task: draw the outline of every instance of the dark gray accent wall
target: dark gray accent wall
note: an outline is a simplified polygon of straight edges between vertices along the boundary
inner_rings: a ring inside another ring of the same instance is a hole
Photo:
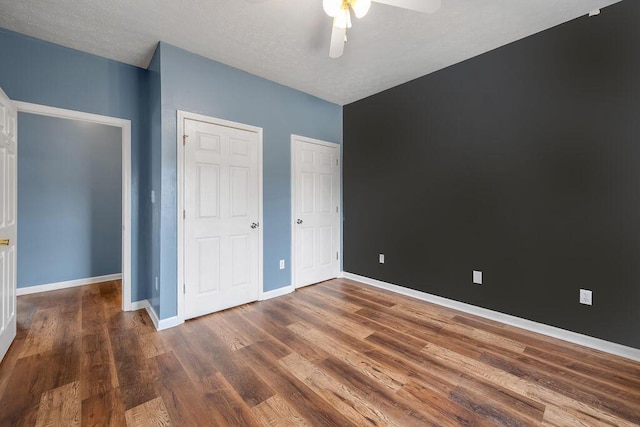
[[[583,17],[344,107],[344,270],[640,349],[640,2],[627,0],[605,9],[595,18]],[[579,288],[593,290],[593,307],[578,304]],[[472,285],[472,269],[484,271],[484,285]],[[386,264],[378,264],[378,253],[385,253]]]

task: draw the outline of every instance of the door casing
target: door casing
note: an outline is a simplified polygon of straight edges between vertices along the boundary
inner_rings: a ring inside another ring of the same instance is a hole
[[[122,187],[121,191],[122,199],[122,310],[131,312],[134,308],[131,298],[132,277],[131,272],[131,234],[132,230],[131,211],[131,126],[130,120],[66,109],[18,101],[13,101],[19,112],[27,113],[58,118],[75,120],[117,127],[121,128],[122,152]]]

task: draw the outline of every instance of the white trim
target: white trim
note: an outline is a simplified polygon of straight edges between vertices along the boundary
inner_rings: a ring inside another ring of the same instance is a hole
[[[67,119],[80,120],[86,122],[101,124],[118,127],[122,130],[122,246],[122,307],[124,311],[131,311],[131,288],[132,284],[131,269],[131,242],[132,238],[131,204],[131,124],[130,120],[59,108],[25,102],[15,101],[19,112],[42,115],[52,117]]]
[[[605,352],[640,362],[640,349],[638,349],[596,338],[529,320],[487,309],[449,299],[385,282],[350,273],[344,271],[344,277],[356,281],[393,292],[453,309],[503,323],[533,332]]]
[[[165,319],[161,319],[156,327],[157,330],[160,331],[174,327],[175,327],[185,322],[183,321],[179,321],[177,316],[173,316]]]
[[[342,153],[341,144],[311,138],[295,134],[291,134],[290,143],[290,156],[291,164],[290,175],[291,197],[290,201],[291,209],[291,262],[290,266],[291,270],[291,285],[294,289],[299,288],[313,284],[309,283],[302,285],[297,285],[295,274],[296,259],[295,255],[296,237],[296,212],[295,197],[296,185],[295,178],[296,170],[295,147],[296,141],[304,142],[332,148],[337,148],[337,157],[339,162],[338,177],[339,180],[338,185],[338,203],[340,204],[338,216],[338,221],[339,245],[338,249],[339,259],[337,265],[336,278],[341,277],[342,255],[342,207]]]
[[[259,300],[262,301],[282,296],[291,293],[295,291],[295,289],[292,284],[288,286],[285,286],[277,289],[261,293],[260,298]]]
[[[132,311],[140,310],[144,308],[152,321],[157,331],[159,331],[176,326],[183,322],[178,322],[177,315],[166,319],[159,320],[158,316],[149,301],[145,299],[146,300],[137,301],[132,303]]]
[[[121,280],[122,274],[113,274],[72,280],[52,283],[25,287],[17,288],[17,294],[18,296],[51,291],[81,286],[98,283],[117,280]]]
[[[147,305],[149,305],[148,299],[147,301],[146,299],[144,300],[132,302],[131,309],[131,311],[136,311],[142,309],[146,309]]]
[[[177,299],[177,316],[159,321],[162,326],[165,321],[167,325],[163,329],[185,322],[184,293],[180,290],[184,285],[184,222],[182,216],[184,208],[184,147],[182,139],[184,132],[184,120],[188,119],[247,131],[256,133],[258,137],[258,191],[259,217],[258,221],[260,225],[258,229],[259,234],[258,251],[258,275],[259,299],[263,297],[263,232],[264,228],[263,213],[263,132],[262,128],[181,110],[177,110],[177,130],[176,134],[177,154],[177,232]]]

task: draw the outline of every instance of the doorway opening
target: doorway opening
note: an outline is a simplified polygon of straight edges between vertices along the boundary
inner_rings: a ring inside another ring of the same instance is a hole
[[[121,271],[122,293],[122,309],[126,311],[132,310],[131,291],[131,198],[131,124],[129,120],[64,109],[23,102],[14,102],[19,112],[48,118],[65,119],[88,124],[98,124],[119,129],[121,144],[121,220],[119,220],[121,232]],[[57,289],[111,280],[118,275],[106,275],[97,277],[83,278],[27,287],[18,288],[18,295]],[[61,216],[61,220],[73,221],[73,218],[65,218]],[[18,158],[20,158],[20,150],[18,150]]]

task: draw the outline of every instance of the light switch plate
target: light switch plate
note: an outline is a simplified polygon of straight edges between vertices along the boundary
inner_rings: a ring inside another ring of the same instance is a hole
[[[379,262],[380,264],[384,264],[385,260],[385,255],[383,254],[379,254]]]

